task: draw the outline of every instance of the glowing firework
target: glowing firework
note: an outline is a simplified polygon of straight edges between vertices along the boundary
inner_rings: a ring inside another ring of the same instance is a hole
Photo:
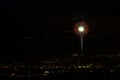
[[[74,31],[78,36],[81,35],[79,36],[83,36],[87,35],[88,31],[88,25],[83,21],[81,22],[79,22],[74,25]]]
[[[86,34],[87,36],[88,30],[88,25],[83,21],[81,22],[76,23],[74,27],[74,31],[77,35],[81,37],[81,53],[83,53],[83,38]]]
[[[84,26],[80,26],[79,28],[78,26],[78,30],[81,32],[84,32],[85,28],[84,30]]]

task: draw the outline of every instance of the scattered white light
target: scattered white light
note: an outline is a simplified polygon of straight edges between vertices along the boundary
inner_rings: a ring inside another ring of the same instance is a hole
[[[81,68],[83,67],[79,66],[77,67]]]
[[[49,71],[45,71],[45,74],[51,73]]]

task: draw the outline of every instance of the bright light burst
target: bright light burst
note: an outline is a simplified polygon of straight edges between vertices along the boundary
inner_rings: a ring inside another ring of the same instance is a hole
[[[84,27],[85,26],[82,26],[78,27],[78,29],[81,33],[82,32],[85,30]]]
[[[80,35],[85,36],[86,36],[88,32],[88,25],[83,21],[79,22],[77,22],[74,26],[74,31],[78,36],[82,36]]]

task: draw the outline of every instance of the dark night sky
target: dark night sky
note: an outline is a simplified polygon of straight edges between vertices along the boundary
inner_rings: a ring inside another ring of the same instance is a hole
[[[86,1],[88,0],[82,1],[57,1],[59,2],[45,0],[43,1],[22,1],[20,2],[12,0],[13,1],[9,1],[5,0],[7,1],[0,1],[4,3],[0,5],[1,14],[0,12],[1,22],[2,20],[1,25],[5,28],[2,34],[5,40],[4,39],[5,44],[3,46],[5,50],[6,51],[11,52],[13,53],[6,53],[9,55],[25,55],[32,54],[30,55],[37,54],[41,55],[46,54],[46,55],[63,54],[69,54],[75,51],[79,51],[79,47],[80,43],[79,37],[77,37],[73,31],[73,24],[77,21],[81,20],[82,18],[89,26],[90,30],[89,34],[85,37],[85,47],[87,52],[89,53],[92,51],[93,53],[97,51],[101,51],[101,49],[108,50],[108,52],[120,51],[119,44],[120,46],[120,23],[120,12],[120,8],[119,1],[116,0],[112,1],[105,1],[101,0],[97,1]]]

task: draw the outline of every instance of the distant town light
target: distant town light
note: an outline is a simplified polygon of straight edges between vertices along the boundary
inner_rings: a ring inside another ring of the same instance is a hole
[[[48,74],[49,72],[50,71],[45,71],[45,74]]]
[[[79,66],[77,67],[81,68],[83,67]]]
[[[11,75],[11,77],[16,76],[16,73],[11,73],[10,77]]]

